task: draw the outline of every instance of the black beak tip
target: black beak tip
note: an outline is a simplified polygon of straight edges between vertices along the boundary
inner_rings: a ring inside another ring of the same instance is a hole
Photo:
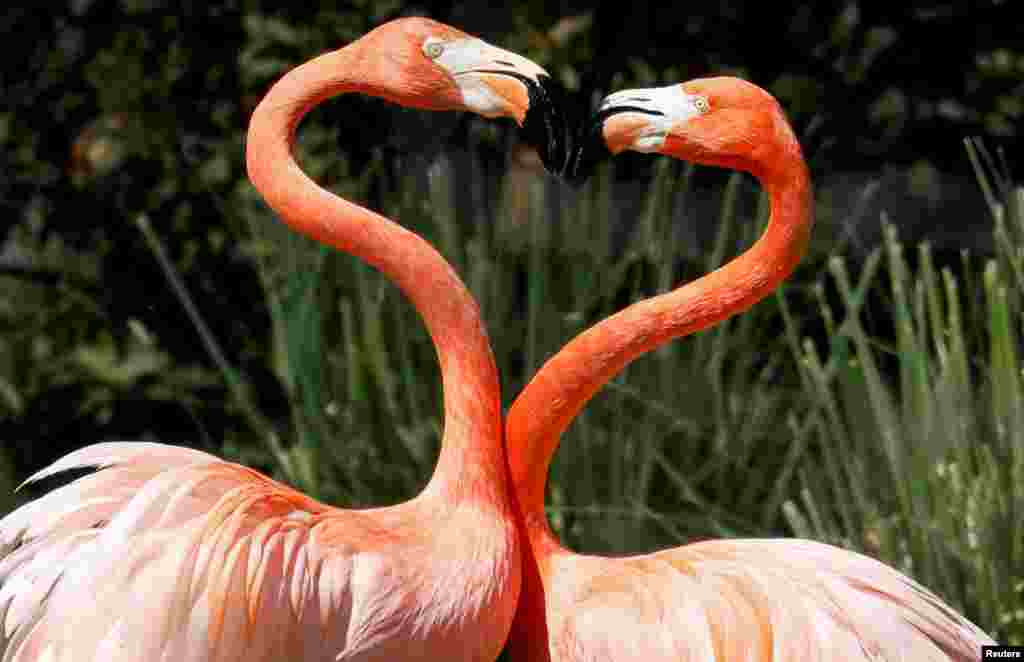
[[[570,162],[574,147],[576,129],[582,122],[582,112],[572,100],[568,92],[556,81],[543,75],[536,81],[526,80],[529,97],[529,108],[523,122],[522,131],[525,141],[536,149],[546,169],[553,174],[563,177]]]
[[[610,157],[603,135],[603,126],[608,117],[620,112],[638,112],[657,116],[663,114],[640,107],[626,105],[605,107],[593,114],[589,114],[583,104],[576,102],[560,84],[546,76],[535,80],[521,78],[528,88],[530,105],[523,122],[522,131],[525,142],[536,148],[543,164],[549,172],[561,178],[577,190],[582,186],[600,162]]]

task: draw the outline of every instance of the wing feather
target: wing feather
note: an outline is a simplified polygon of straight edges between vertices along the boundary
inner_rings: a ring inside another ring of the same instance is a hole
[[[916,582],[872,558],[809,540],[713,540],[645,556],[617,559],[577,557],[556,570],[556,590],[571,595],[564,612],[548,615],[553,635],[552,652],[555,659],[577,662],[631,659],[731,662],[737,660],[760,662],[843,660],[850,662],[944,662],[979,661],[982,645],[994,643],[990,637]]]
[[[345,651],[352,613],[351,569],[358,550],[331,537],[332,545],[323,545],[316,533],[329,509],[248,469],[193,450],[155,444],[106,443],[78,450],[32,476],[28,483],[71,469],[101,468],[55,490],[0,519],[0,662],[55,662],[164,660],[215,661],[297,659],[321,659],[327,650]]]

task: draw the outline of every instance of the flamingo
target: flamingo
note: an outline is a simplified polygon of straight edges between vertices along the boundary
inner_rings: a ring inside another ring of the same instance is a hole
[[[310,109],[330,97],[355,92],[426,110],[469,110],[488,117],[507,116],[555,144],[565,136],[545,134],[545,96],[546,72],[533,62],[438,22],[408,17],[382,25],[347,46],[300,65],[275,84],[253,113],[248,135],[247,162],[250,179],[276,213],[296,231],[368,261],[397,284],[423,317],[437,350],[444,387],[444,435],[435,473],[420,495],[398,506],[352,511],[329,507],[250,469],[195,450],[151,443],[101,443],[70,453],[28,479],[33,482],[70,469],[102,468],[27,504],[0,520],[0,657],[4,662],[316,660],[321,661],[495,660],[507,637],[520,589],[520,547],[504,453],[498,374],[476,303],[453,269],[427,242],[393,222],[320,188],[302,172],[290,153],[297,124]]]
[[[985,633],[914,581],[874,559],[807,539],[711,540],[645,555],[615,558],[573,554],[558,543],[544,515],[546,473],[562,432],[597,390],[635,358],[675,338],[701,330],[744,310],[768,294],[794,270],[806,248],[813,222],[811,181],[797,140],[777,101],[759,86],[724,76],[658,88],[626,90],[607,96],[596,116],[594,134],[601,148],[613,154],[626,150],[655,153],[752,173],[769,193],[771,215],[765,234],[747,251],[719,269],[673,291],[634,304],[577,336],[543,366],[510,407],[506,421],[506,442],[513,482],[525,530],[523,590],[508,646],[513,659],[570,662],[682,661],[751,662],[910,660],[917,662],[980,659],[981,645],[993,642]]]

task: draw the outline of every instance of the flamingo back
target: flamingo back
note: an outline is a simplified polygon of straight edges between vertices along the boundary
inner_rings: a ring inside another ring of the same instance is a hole
[[[465,505],[462,512],[438,513],[422,508],[419,502],[363,511],[340,511],[315,501],[252,470],[195,450],[147,443],[110,443],[91,446],[67,456],[31,478],[30,482],[71,468],[102,468],[31,502],[0,520],[0,660],[13,662],[106,661],[363,660],[494,659],[512,614],[495,608],[510,573],[515,542],[510,531],[496,531],[493,517]]]
[[[618,559],[569,555],[552,557],[548,605],[561,605],[559,613],[547,613],[551,636],[551,658],[559,662],[607,662],[627,660],[690,662],[782,662],[840,660],[847,662],[939,662],[980,660],[981,645],[994,643],[986,634],[940,601],[934,594],[888,566],[862,555],[810,540],[712,540],[648,555]]]

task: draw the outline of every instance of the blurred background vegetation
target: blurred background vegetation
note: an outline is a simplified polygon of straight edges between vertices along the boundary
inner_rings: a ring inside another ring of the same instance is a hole
[[[1008,2],[679,3],[510,2],[499,8],[468,2],[268,3],[74,0],[30,7],[9,6],[0,18],[3,33],[20,45],[5,55],[0,118],[0,437],[0,513],[36,492],[11,493],[21,479],[70,450],[95,441],[143,439],[192,445],[256,467],[338,505],[384,505],[415,495],[433,468],[441,425],[437,367],[429,339],[409,306],[374,270],[294,236],[277,224],[244,177],[243,148],[247,116],[276,76],[317,53],[341,46],[396,15],[426,14],[532,57],[591,107],[608,91],[722,73],[745,76],[779,96],[797,129],[817,183],[818,223],[811,253],[786,289],[738,319],[644,357],[606,388],[567,434],[551,475],[551,520],[565,541],[580,551],[637,552],[711,536],[801,535],[865,551],[913,575],[1006,643],[1024,644],[1024,380],[1020,355],[1024,315],[1024,191],[1017,182],[1024,108],[1024,45]],[[305,121],[298,150],[314,179],[400,221],[437,244],[482,301],[509,403],[540,364],[574,334],[629,302],[692,278],[743,250],[764,226],[765,200],[749,177],[638,155],[623,155],[577,192],[547,177],[510,124],[453,114],[426,114],[352,96],[326,105]]]

